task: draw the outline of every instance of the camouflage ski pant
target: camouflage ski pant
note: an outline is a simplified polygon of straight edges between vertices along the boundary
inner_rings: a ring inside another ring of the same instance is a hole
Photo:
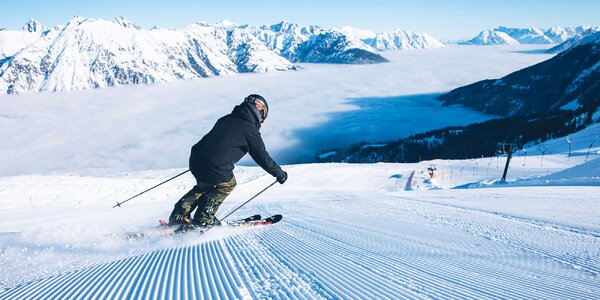
[[[209,225],[215,223],[215,214],[218,208],[227,196],[232,192],[236,185],[235,176],[230,181],[216,184],[217,185],[200,181],[176,203],[169,219],[170,224],[185,222],[184,218],[189,219],[191,212],[197,208],[192,221],[197,224],[202,224]]]

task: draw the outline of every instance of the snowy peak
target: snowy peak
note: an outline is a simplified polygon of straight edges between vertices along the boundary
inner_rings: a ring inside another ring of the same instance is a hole
[[[532,27],[523,29],[521,28],[512,28],[501,26],[493,30],[503,32],[507,34],[523,44],[545,44],[552,43],[552,40],[545,35],[543,30],[536,28]]]
[[[261,29],[269,31],[279,35],[288,39],[299,41],[305,41],[312,35],[318,34],[326,30],[319,26],[313,25],[305,26],[293,23],[282,21],[282,22],[268,26],[262,26]]]
[[[236,28],[228,33],[228,56],[236,65],[239,72],[260,72],[292,70],[296,68],[287,60],[271,50],[257,38],[245,30],[240,28]]]
[[[1,67],[8,57],[11,57],[31,44],[42,36],[47,31],[46,27],[37,21],[31,19],[23,26],[22,30],[0,30],[0,75],[1,73]]]
[[[276,24],[274,24],[268,27],[271,31],[278,32],[285,32],[296,31],[293,29],[301,27],[299,26],[301,25],[289,23],[284,21],[281,22]],[[265,28],[267,28],[267,26],[262,27]]]
[[[570,38],[572,36],[567,31],[560,27],[555,25],[549,29],[544,32],[544,35],[551,39],[554,43],[558,43],[563,42]]]
[[[375,38],[377,34],[369,30],[358,29],[348,26],[343,26],[336,30],[346,35],[357,39],[364,40]]]
[[[115,18],[115,22],[120,25],[126,28],[134,28],[138,30],[142,29],[141,28],[141,27],[132,22],[125,18],[121,16]]]
[[[582,33],[578,34],[562,43],[546,51],[548,53],[556,53],[565,51],[571,48],[582,44],[591,43],[597,43],[598,35],[597,33],[600,32],[600,27],[595,28],[589,28]]]
[[[487,31],[482,31],[479,35],[468,41],[460,43],[466,45],[508,45],[519,44],[519,42],[508,34],[504,32],[492,30],[485,30]]]
[[[365,40],[365,42],[374,48],[381,51],[390,50],[421,49],[434,48],[441,48],[445,47],[443,43],[432,37],[426,34],[419,34],[405,30],[395,30],[393,31],[385,32],[378,34],[373,38]]]
[[[387,61],[372,48],[356,36],[357,31],[346,28],[345,32],[335,29],[324,29],[318,26],[304,26],[286,22],[282,22],[277,24],[255,30],[254,34],[272,49],[293,62],[328,63],[359,64],[378,63]]]
[[[69,27],[76,26],[85,22],[89,19],[81,16],[75,16],[67,23],[66,27]]]
[[[31,33],[40,32],[40,33],[46,30],[46,27],[39,22],[33,19],[31,19],[23,26],[22,30]]]
[[[580,41],[573,46],[576,46],[590,44],[600,44],[600,30],[596,29],[596,31],[589,30],[587,34],[583,35]]]
[[[311,38],[298,46],[297,56],[300,61],[310,61],[320,63],[337,63],[360,64],[388,62],[380,55],[372,52],[370,47],[359,40],[349,38],[341,32],[333,31],[328,31],[317,35],[311,36]]]
[[[460,44],[479,45],[490,45],[521,44],[544,44],[561,43],[581,33],[590,28],[589,26],[581,26],[574,28],[564,28],[555,25],[546,30],[533,27],[527,28],[513,28],[502,26],[500,26],[492,30],[488,30],[482,31],[478,36]]]
[[[326,31],[317,26],[304,26],[297,24],[285,22],[281,22],[270,26],[254,27],[248,28],[253,34],[270,48],[292,62],[313,62],[311,61],[303,61],[298,58],[297,51],[299,45],[309,40],[313,36]]]
[[[225,19],[213,25],[216,27],[223,28],[230,30],[235,29],[233,28],[238,27],[238,25],[228,20]]]

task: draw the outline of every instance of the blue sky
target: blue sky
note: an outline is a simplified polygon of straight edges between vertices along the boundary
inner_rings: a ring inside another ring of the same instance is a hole
[[[239,0],[216,1],[170,0],[138,0],[130,1],[102,0],[98,1],[70,0],[59,1],[55,0],[0,0],[0,26],[9,29],[20,29],[29,18],[33,18],[47,25],[64,24],[75,15],[98,18],[113,19],[117,16],[123,16],[145,28],[150,28],[155,25],[167,28],[180,28],[188,24],[200,21],[215,22],[226,19],[236,23],[257,25],[277,23],[282,20],[308,25],[318,25],[329,27],[348,25],[377,32],[395,29],[406,29],[418,32],[425,32],[441,39],[455,39],[471,37],[484,29],[490,29],[500,25],[519,27],[549,27],[553,25],[566,26],[589,25],[596,26],[600,25],[600,0],[513,0],[491,1],[463,0],[444,1],[440,0],[405,1],[387,1],[377,0],[363,1],[349,0],[341,1],[337,0],[329,1],[321,0],[285,1],[265,0],[261,1]]]

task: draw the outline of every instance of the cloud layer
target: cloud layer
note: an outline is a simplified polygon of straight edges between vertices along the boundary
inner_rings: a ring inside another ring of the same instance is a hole
[[[267,148],[276,160],[285,163],[298,160],[294,152],[311,153],[320,149],[323,145],[312,143],[303,146],[301,131],[313,128],[321,136],[331,134],[344,134],[324,126],[334,117],[333,113],[361,109],[356,105],[348,104],[349,99],[438,93],[485,78],[496,78],[551,57],[546,54],[529,54],[520,50],[532,50],[540,47],[522,45],[514,47],[485,47],[455,46],[442,49],[385,52],[385,56],[392,62],[378,65],[325,65],[303,64],[300,71],[279,73],[245,74],[226,77],[191,80],[148,86],[133,86],[62,93],[41,93],[0,97],[0,175],[41,174],[51,173],[92,175],[186,166],[190,147],[210,129],[217,118],[227,113],[249,93],[259,93],[269,100],[271,113],[262,130]],[[363,137],[359,131],[344,139],[345,143],[362,141]],[[446,118],[447,125],[464,122],[463,114],[456,112],[456,118]],[[435,118],[442,109],[432,109],[430,118]],[[390,138],[389,131],[382,131],[381,138]],[[417,125],[412,133],[420,132],[422,128]],[[243,163],[252,163],[247,158]],[[411,126],[401,124],[389,126]]]

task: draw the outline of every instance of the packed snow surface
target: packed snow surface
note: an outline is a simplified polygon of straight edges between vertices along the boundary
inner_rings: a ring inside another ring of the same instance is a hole
[[[45,175],[0,177],[0,284],[0,299],[80,298],[219,299],[251,299],[274,298],[292,299],[351,298],[391,299],[414,298],[593,299],[600,293],[600,170],[598,145],[588,147],[591,138],[600,133],[600,126],[596,125],[568,138],[572,143],[571,153],[565,150],[566,138],[549,141],[544,148],[527,148],[528,155],[516,153],[506,183],[494,183],[501,175],[506,157],[458,161],[432,161],[415,164],[373,164],[369,165],[329,164],[283,166],[290,176],[287,183],[275,186],[236,213],[232,219],[259,213],[265,216],[281,213],[285,218],[275,225],[251,228],[216,227],[204,235],[189,233],[176,236],[160,236],[156,220],[168,216],[174,202],[195,184],[191,175],[176,179],[117,208],[111,208],[116,202],[179,173],[181,169],[159,170],[99,177]],[[235,172],[240,184],[223,205],[218,215],[222,216],[274,180],[257,167],[238,167]],[[127,238],[127,233],[146,232],[150,237],[141,239]],[[430,168],[435,168],[433,177],[427,174]],[[447,189],[456,186],[477,188]]]

